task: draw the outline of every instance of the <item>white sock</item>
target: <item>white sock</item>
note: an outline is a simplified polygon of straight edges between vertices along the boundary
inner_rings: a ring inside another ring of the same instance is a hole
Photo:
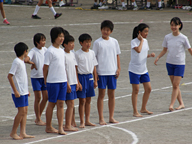
[[[102,2],[100,2],[99,5],[102,6]]]
[[[56,12],[53,7],[54,6],[50,7],[50,9],[53,13],[55,17],[56,13]]]
[[[122,2],[122,7],[125,7],[125,2]]]
[[[138,7],[137,6],[136,2],[133,2],[134,7]]]
[[[5,18],[4,18],[3,21],[7,19]]]
[[[161,2],[162,1],[158,2],[158,7],[161,7]]]
[[[150,7],[150,2],[147,2],[147,7]]]
[[[35,10],[33,14],[33,15],[37,15],[38,12],[40,8],[40,6],[36,5]]]

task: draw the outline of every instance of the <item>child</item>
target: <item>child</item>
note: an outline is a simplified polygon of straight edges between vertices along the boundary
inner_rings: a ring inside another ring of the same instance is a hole
[[[99,116],[99,124],[101,125],[105,125],[107,124],[104,119],[103,114],[103,101],[105,96],[106,86],[108,86],[108,94],[109,102],[108,100],[109,112],[109,122],[112,123],[119,123],[114,118],[115,98],[116,81],[119,76],[121,68],[120,67],[120,60],[119,56],[120,52],[120,48],[117,40],[111,37],[110,36],[113,30],[114,26],[112,22],[108,20],[106,20],[101,23],[101,31],[102,37],[101,37],[94,42],[93,46],[93,50],[95,53],[98,63],[97,69],[98,79],[98,84],[99,92],[98,96],[97,105]]]
[[[34,19],[40,19],[42,18],[37,15],[37,14],[39,10],[41,5],[43,4],[43,0],[39,0],[39,1],[35,8],[34,12],[31,17]],[[53,12],[55,19],[56,19],[62,15],[62,13],[56,13],[56,12],[53,6],[52,5],[52,0],[47,0],[50,10]]]
[[[150,80],[146,64],[148,56],[149,57],[155,57],[155,53],[148,54],[149,48],[147,39],[146,39],[148,34],[149,28],[149,26],[143,23],[140,24],[134,28],[133,33],[133,39],[131,42],[131,60],[129,64],[129,69],[128,67],[130,83],[132,84],[132,98],[133,112],[133,116],[138,117],[142,117],[141,113],[140,115],[137,109],[137,100],[139,89],[139,83],[143,83],[144,89],[145,91],[143,95],[143,99],[142,106],[140,112],[142,113],[153,114],[153,112],[151,112],[146,109],[147,101],[148,101],[151,90],[151,87]]]
[[[28,105],[28,96],[30,96],[30,94],[28,90],[28,81],[26,69],[25,64],[23,59],[27,56],[27,54],[28,46],[25,44],[21,42],[17,44],[16,44],[14,48],[17,58],[14,59],[13,63],[8,75],[8,79],[12,88],[12,97],[16,108],[18,108],[18,112],[16,116],[15,117],[12,130],[9,136],[16,140],[20,140],[24,138],[34,138],[34,136],[28,135],[26,133],[26,124]],[[18,137],[17,133],[17,129],[19,125],[20,123],[20,134]]]
[[[90,117],[90,109],[91,97],[95,96],[94,88],[98,87],[97,86],[97,82],[96,65],[98,64],[96,59],[94,51],[90,50],[89,47],[90,49],[92,39],[90,35],[88,34],[83,34],[79,36],[79,42],[82,47],[82,48],[77,51],[76,52],[75,54],[77,62],[78,79],[79,87],[80,87],[78,92],[77,90],[77,96],[79,99],[79,106],[80,124],[79,128],[83,128],[86,126],[95,126],[95,124],[91,123],[89,119]],[[85,113],[85,124],[84,121],[84,111]],[[94,79],[93,79],[93,75],[94,75]]]
[[[75,114],[74,109],[75,111],[74,104],[74,99],[78,98],[77,97],[76,91],[79,89],[79,86],[77,82],[77,76],[76,67],[77,63],[75,58],[75,54],[72,52],[70,51],[74,49],[74,38],[70,35],[67,36],[66,35],[64,41],[62,45],[63,45],[65,49],[64,48],[65,54],[65,65],[67,77],[68,82],[67,83],[67,90],[66,101],[67,107],[65,119],[65,126],[64,130],[67,131],[78,131],[78,129],[73,127],[74,126],[76,126],[75,119]]]
[[[5,13],[3,6],[3,0],[0,0],[0,9],[3,19],[3,23],[9,25],[10,25],[10,21],[9,23],[6,18]]]
[[[48,98],[47,89],[44,83],[43,70],[44,59],[44,55],[47,50],[47,48],[43,46],[45,46],[46,38],[44,34],[39,33],[35,34],[33,40],[35,47],[31,49],[28,55],[25,59],[25,63],[29,63],[33,62],[35,64],[31,66],[31,81],[35,97],[34,105],[34,109],[36,116],[35,124],[42,126],[43,125],[47,125],[41,119],[41,115],[46,105]],[[41,97],[41,92],[42,94],[42,100],[40,103]]]
[[[180,105],[176,108],[174,109],[178,110],[181,109],[185,107],[182,99],[181,92],[179,88],[179,86],[181,79],[184,75],[185,65],[185,49],[186,47],[191,55],[192,55],[192,51],[191,46],[187,37],[180,32],[181,28],[182,30],[183,25],[180,19],[181,18],[175,17],[171,19],[170,24],[171,29],[172,33],[166,35],[163,42],[162,46],[164,47],[162,51],[157,57],[154,63],[156,65],[157,65],[157,61],[168,51],[166,62],[167,71],[171,81],[173,88],[172,92],[171,103],[169,107],[169,110],[172,111],[174,110],[173,107],[176,99],[178,99],[178,101]]]
[[[63,50],[60,47],[64,40],[64,32],[63,28],[59,27],[56,27],[52,28],[50,33],[52,45],[48,48],[45,54],[44,64],[43,71],[44,76],[44,80],[45,84],[47,81],[48,99],[49,101],[46,112],[46,130],[44,130],[48,133],[58,133],[62,135],[66,134],[63,129],[63,123],[64,109],[63,110],[64,103],[65,99],[66,101],[67,85],[67,80],[65,68],[65,54]],[[51,120],[52,122],[52,116],[55,105],[57,105],[57,110],[58,126],[59,124],[58,130],[52,127]]]

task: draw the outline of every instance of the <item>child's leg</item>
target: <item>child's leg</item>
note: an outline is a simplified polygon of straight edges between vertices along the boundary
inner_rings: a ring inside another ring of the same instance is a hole
[[[23,117],[25,112],[25,108],[23,107],[18,107],[18,112],[16,116],[15,117],[13,125],[12,130],[10,134],[10,138],[11,137],[14,139],[18,140],[23,139],[23,138],[17,135],[17,129]]]
[[[137,99],[139,91],[139,84],[132,84],[132,98],[133,112],[133,116],[137,117],[141,117],[143,116],[139,114],[137,108]]]
[[[102,125],[106,125],[107,124],[104,119],[103,114],[103,102],[105,95],[105,90],[107,89],[100,89],[99,87],[99,92],[97,101],[97,105],[99,117],[99,124]]]
[[[85,110],[85,125],[88,126],[95,126],[95,124],[91,123],[89,117],[90,119],[90,111],[91,105],[90,107],[91,101],[91,97],[86,97]]]
[[[24,115],[20,123],[20,137],[25,138],[34,138],[34,136],[28,135],[26,133],[26,124],[27,116],[28,106],[27,106],[25,107],[24,108]]]
[[[109,102],[108,100],[109,114],[109,122],[112,123],[117,123],[119,122],[115,120],[114,117],[115,102],[115,89],[108,89],[108,94]]]
[[[64,130],[67,131],[77,131],[78,129],[71,126],[73,114],[74,102],[74,100],[68,100],[66,101],[67,107],[65,119],[65,126]]]
[[[180,88],[178,94],[177,99],[180,105],[176,108],[175,109],[177,110],[185,108],[182,98]]]
[[[144,90],[145,90],[143,95],[142,106],[140,112],[143,113],[153,114],[153,112],[148,111],[146,108],[147,103],[150,95],[151,90],[151,86],[150,82],[145,82],[144,84],[143,82]]]
[[[84,117],[85,105],[86,99],[84,98],[79,98],[79,110],[80,122],[80,126],[78,127],[83,128],[85,127],[84,121]]]
[[[77,126],[75,120],[75,108],[74,106],[73,111],[72,120],[71,124],[74,128],[75,127]]]
[[[52,119],[53,110],[55,106],[56,103],[50,102],[49,101],[46,111],[46,130],[44,130],[48,133],[58,133],[58,129],[57,131],[55,128],[53,128],[51,123]]]
[[[48,99],[48,94],[47,90],[43,90],[42,93],[42,100],[40,104],[40,116],[41,116],[44,109],[47,103]]]
[[[66,135],[66,134],[63,129],[63,125],[64,111],[63,107],[64,105],[64,101],[62,100],[57,100],[57,104],[56,102],[57,108],[57,112],[58,126],[58,133],[62,135]]]
[[[3,2],[0,2],[0,8],[3,19],[6,18],[5,13],[3,6]]]

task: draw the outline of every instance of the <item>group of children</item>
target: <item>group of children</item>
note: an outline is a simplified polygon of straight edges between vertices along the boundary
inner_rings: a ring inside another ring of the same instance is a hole
[[[109,123],[118,123],[118,121],[114,119],[115,97],[115,91],[117,83],[117,78],[119,77],[121,69],[119,56],[121,53],[118,41],[110,36],[113,31],[114,26],[112,22],[108,20],[104,20],[101,24],[101,37],[96,40],[93,44],[93,50],[90,49],[92,39],[90,35],[85,33],[79,36],[79,42],[82,48],[75,52],[74,51],[74,42],[75,40],[67,31],[60,27],[53,27],[50,32],[52,45],[48,49],[44,47],[45,45],[46,37],[42,33],[38,33],[33,37],[35,47],[28,53],[28,49],[27,45],[21,42],[15,45],[14,49],[17,57],[13,62],[11,69],[8,75],[9,82],[12,88],[12,97],[16,107],[18,108],[18,112],[14,120],[13,128],[10,136],[14,139],[32,138],[33,136],[27,135],[25,131],[28,103],[28,95],[29,97],[27,75],[25,63],[31,64],[31,81],[35,97],[34,108],[36,116],[35,124],[40,125],[46,125],[45,131],[48,133],[56,133],[65,135],[67,131],[79,131],[76,127],[75,118],[74,100],[79,97],[79,110],[80,124],[79,128],[83,128],[86,126],[96,126],[90,120],[91,97],[95,96],[95,92],[94,90],[98,85],[98,94],[97,105],[100,125],[106,125],[103,114],[103,102],[107,86],[108,90],[108,96],[109,118]],[[153,114],[153,112],[148,111],[146,108],[147,103],[151,90],[150,80],[146,64],[148,57],[155,57],[155,53],[148,54],[149,48],[147,38],[149,27],[147,24],[142,23],[133,29],[133,39],[131,42],[131,60],[128,67],[130,82],[132,85],[132,94],[133,116],[138,117],[143,117],[137,110],[137,98],[139,90],[139,84],[143,82],[145,93],[144,91],[142,106],[140,112],[142,113]],[[172,33],[166,35],[163,44],[164,49],[157,57],[154,63],[156,64],[160,57],[162,57],[168,50],[169,52],[167,58],[167,68],[173,87],[171,103],[169,107],[169,111],[173,111],[173,105],[177,97],[180,104],[176,109],[184,108],[184,104],[181,97],[181,92],[179,88],[179,84],[182,77],[183,77],[185,65],[185,49],[186,47],[192,56],[192,50],[187,37],[180,33],[182,26],[182,22],[178,17],[174,17],[170,22]],[[51,126],[52,117],[55,104],[57,108],[58,130]],[[48,103],[46,111],[46,123],[41,120],[41,115],[46,105],[48,99]],[[65,115],[65,125],[63,125],[64,109],[63,109],[65,101],[67,108]],[[20,123],[21,127],[20,134],[19,137],[16,132]],[[64,51],[60,46],[61,44],[64,48]],[[41,98],[41,92],[42,94],[42,101]]]

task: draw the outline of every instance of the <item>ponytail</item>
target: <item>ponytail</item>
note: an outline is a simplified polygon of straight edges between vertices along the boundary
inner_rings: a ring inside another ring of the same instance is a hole
[[[149,26],[148,25],[144,23],[141,23],[133,29],[132,39],[133,37],[133,39],[138,37],[139,31],[142,32],[145,28],[149,28]]]

